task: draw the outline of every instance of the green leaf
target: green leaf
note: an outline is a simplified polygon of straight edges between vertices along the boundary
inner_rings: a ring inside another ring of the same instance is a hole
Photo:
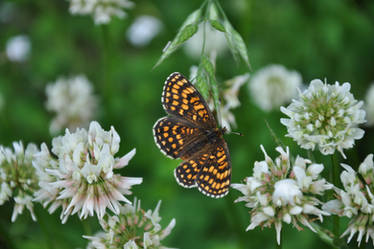
[[[226,32],[226,31],[224,27],[221,23],[220,21],[216,20],[214,20],[210,19],[209,22],[212,27],[217,30],[222,32]]]
[[[157,67],[159,65],[170,55],[177,50],[180,46],[181,45],[195,34],[198,30],[198,24],[201,20],[201,14],[202,12],[200,7],[199,9],[190,14],[183,23],[174,39],[166,45],[160,58],[153,68]]]
[[[224,27],[226,31],[225,34],[228,44],[229,47],[233,55],[236,60],[240,56],[244,61],[250,69],[250,64],[247,49],[245,44],[244,41],[239,33],[235,30],[227,19],[225,19],[224,23]]]
[[[208,99],[209,95],[209,89],[208,76],[205,71],[202,65],[203,64],[200,64],[197,72],[196,81],[196,86],[204,98],[204,99]]]

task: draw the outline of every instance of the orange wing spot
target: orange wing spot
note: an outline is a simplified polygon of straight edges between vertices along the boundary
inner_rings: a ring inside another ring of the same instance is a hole
[[[204,179],[206,181],[210,180],[209,179],[209,175],[206,175]]]
[[[163,129],[165,132],[169,130],[169,126],[164,126]]]
[[[165,100],[166,103],[169,103],[169,99],[167,97]]]
[[[217,158],[218,156],[219,158],[222,156],[222,152],[219,151],[217,154]]]
[[[193,163],[192,162],[192,167],[196,167],[197,165],[198,164],[192,161]]]
[[[163,136],[166,138],[170,135],[166,132],[162,134],[164,135]]]
[[[207,192],[211,192],[209,190],[209,186],[205,186],[204,188]]]
[[[169,87],[167,87],[166,90],[168,93],[170,91],[170,87]],[[169,83],[169,86],[172,84],[170,83]]]
[[[188,104],[189,103],[187,99],[183,98],[185,99],[182,99],[182,101],[184,104]]]
[[[186,90],[186,91],[190,93],[193,93],[194,91],[195,90],[191,87],[188,87],[184,89]]]
[[[183,145],[183,139],[179,140],[178,139],[178,143],[181,145]]]
[[[180,115],[183,115],[184,114],[184,110],[182,109],[180,109],[179,112]]]
[[[186,172],[186,173],[190,173],[191,169],[187,169]]]
[[[215,156],[212,155],[208,158],[212,159],[215,159]]]
[[[184,164],[183,167],[185,170],[187,167],[187,165]]]
[[[192,117],[192,118],[195,122],[197,119],[197,115],[195,113]]]
[[[219,170],[215,169],[213,171],[213,175],[216,175],[218,171]]]
[[[209,172],[213,172],[214,168],[214,166],[212,166],[209,168]]]
[[[206,112],[205,110],[199,110],[198,113],[200,117],[205,117],[203,116],[207,113]]]
[[[220,163],[226,159],[226,155],[223,155],[220,159],[219,158],[217,162]]]
[[[217,182],[216,189],[218,189],[222,186],[220,185],[222,184],[218,183]]]
[[[179,95],[176,94],[174,95],[173,96],[174,99],[179,99]]]
[[[184,99],[187,99],[188,97],[186,93],[184,92],[182,92],[181,95]]]
[[[177,145],[176,147],[176,144],[172,144],[172,148],[175,149],[176,149]]]
[[[203,169],[204,172],[207,172],[208,170],[205,166]]]
[[[165,146],[166,145],[166,141],[161,141],[162,145]]]
[[[171,137],[169,137],[168,141],[171,142],[173,141],[173,138]]]
[[[179,89],[180,87],[180,86],[176,84],[172,86],[174,87],[172,88]]]
[[[170,92],[166,92],[166,97],[170,97],[171,96]]]
[[[185,110],[188,110],[189,109],[188,105],[184,104],[182,104],[182,108]]]
[[[183,84],[184,83],[187,83],[187,80],[186,79],[182,79]]]
[[[163,138],[159,135],[158,134],[158,139],[161,140]]]
[[[188,174],[187,177],[189,179],[193,178],[192,177],[192,174]]]
[[[186,84],[187,82],[183,79],[182,81],[178,81],[177,83],[179,86],[183,86],[185,82]]]
[[[228,163],[226,161],[223,165],[219,166],[219,169],[222,169],[227,167]]]
[[[199,178],[202,180],[204,176],[202,174]]]
[[[212,185],[212,188],[216,188],[215,187],[217,183],[215,181]]]
[[[201,104],[199,104],[195,106],[195,110],[197,110],[204,109],[204,105],[200,103]]]
[[[175,111],[177,109],[173,106],[172,106],[169,108],[173,111]]]
[[[200,100],[199,99],[198,97],[192,97],[190,100],[191,103],[193,103]]]
[[[174,100],[173,99],[172,105],[178,106],[179,104],[179,102]]]
[[[177,94],[178,94],[178,90],[173,88],[171,91],[172,93]]]
[[[171,81],[174,82],[175,82],[177,78],[172,78]]]

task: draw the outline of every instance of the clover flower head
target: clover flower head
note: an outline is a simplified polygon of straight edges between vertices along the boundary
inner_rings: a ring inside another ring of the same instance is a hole
[[[350,218],[350,222],[347,229],[341,236],[342,237],[348,235],[348,244],[356,233],[358,233],[357,240],[359,246],[364,237],[366,244],[371,237],[374,245],[374,197],[373,193],[374,187],[374,167],[373,154],[369,154],[359,166],[358,173],[348,165],[342,164],[344,171],[341,173],[340,178],[344,189],[335,189],[337,195],[337,199],[332,200],[326,203],[323,208],[328,212],[336,214],[340,216],[345,216]]]
[[[145,211],[140,207],[140,201],[135,199],[132,205],[126,204],[120,208],[120,214],[113,216],[106,215],[100,222],[103,231],[99,232],[93,236],[82,236],[85,238],[91,240],[86,249],[100,248],[127,249],[149,248],[162,249],[167,249],[166,247],[162,246],[161,241],[170,234],[175,225],[175,219],[172,219],[168,226],[163,229],[159,223],[161,219],[159,212],[161,201],[159,201],[154,211],[151,210]]]
[[[126,17],[126,12],[123,10],[133,7],[133,2],[126,0],[70,0],[70,6],[69,10],[72,15],[92,15],[94,19],[96,25],[107,24],[111,21],[113,17],[117,17],[121,19]]]
[[[224,33],[215,29],[215,28],[211,27],[209,23],[205,22],[199,24],[198,30],[191,38],[186,41],[184,48],[186,54],[194,58],[199,58],[201,55],[204,37],[204,28],[205,30],[205,52],[211,57],[215,57],[219,54],[224,53],[228,48],[227,42]]]
[[[53,213],[58,207],[62,207],[61,219],[64,224],[69,216],[78,213],[81,219],[96,214],[99,218],[103,218],[107,207],[117,215],[120,210],[120,202],[131,203],[124,195],[129,195],[131,186],[142,182],[142,178],[125,177],[112,171],[126,166],[135,154],[135,148],[120,159],[115,156],[119,149],[120,137],[113,127],[108,131],[104,131],[98,123],[94,121],[90,124],[89,130],[77,129],[73,134],[67,129],[65,135],[54,138],[52,142],[52,155],[45,144],[42,144],[40,152],[36,154],[33,164],[39,176],[40,182],[39,181],[40,190],[35,193],[35,200],[43,203],[44,208],[49,206],[49,212]]]
[[[29,37],[25,35],[19,35],[12,37],[7,41],[6,46],[6,54],[9,60],[13,62],[23,62],[27,60],[29,56],[31,48],[31,43]]]
[[[277,237],[277,243],[280,244],[280,232],[282,228],[282,223],[293,224],[298,230],[302,229],[299,224],[305,225],[313,231],[315,231],[310,223],[315,216],[321,221],[323,220],[323,215],[329,215],[329,213],[320,209],[322,202],[316,197],[323,195],[325,191],[332,188],[332,185],[319,175],[324,168],[322,164],[314,164],[309,160],[298,156],[294,162],[291,162],[288,147],[285,152],[280,146],[275,149],[281,154],[274,160],[268,156],[262,145],[260,146],[265,156],[265,161],[255,162],[252,176],[245,178],[244,184],[232,184],[233,188],[239,190],[243,195],[234,202],[246,201],[245,206],[251,209],[251,222],[247,229],[251,230],[258,226],[265,227],[275,226]]]
[[[288,132],[287,136],[292,137],[302,148],[313,150],[318,147],[321,153],[325,155],[333,154],[337,150],[345,157],[343,149],[348,149],[353,147],[355,140],[363,137],[364,131],[356,126],[365,122],[365,112],[362,108],[364,102],[356,100],[350,92],[350,85],[348,82],[341,85],[337,82],[333,85],[327,84],[318,79],[311,81],[309,88],[302,92],[297,100],[294,100],[287,108],[281,107],[281,111],[290,118],[281,118],[281,123],[287,127]]]
[[[60,78],[54,83],[47,85],[46,90],[47,99],[46,106],[48,110],[56,113],[56,117],[51,121],[50,129],[51,133],[56,133],[65,128],[72,130],[78,127],[83,127],[87,126],[93,117],[97,107],[97,99],[93,94],[93,89],[92,85],[84,75],[80,75],[68,78]]]
[[[291,99],[297,95],[297,89],[302,85],[302,79],[300,74],[295,71],[291,71],[287,70],[284,66],[280,65],[269,65],[259,70],[254,74],[249,83],[249,87],[250,93],[254,101],[259,107],[265,111],[269,111],[277,108],[286,103],[291,101]]]
[[[372,83],[367,92],[365,102],[365,107],[367,115],[367,119],[368,121],[367,125],[371,126],[374,125],[374,83]]]
[[[135,20],[129,28],[127,32],[127,37],[130,42],[135,46],[139,47],[143,47],[149,44],[154,37],[160,32],[162,28],[162,24],[160,20],[155,17],[146,15],[144,15],[136,18]]]
[[[13,199],[15,204],[13,210],[11,221],[14,222],[19,214],[22,214],[25,207],[28,209],[33,220],[37,221],[33,209],[33,195],[38,189],[38,179],[32,164],[33,157],[38,151],[36,144],[28,144],[25,150],[22,142],[13,142],[13,150],[6,147],[0,146],[0,205],[2,205],[11,198]]]

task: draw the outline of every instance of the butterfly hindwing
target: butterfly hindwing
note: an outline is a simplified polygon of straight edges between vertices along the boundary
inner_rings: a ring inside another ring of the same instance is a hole
[[[162,95],[162,103],[164,108],[168,113],[182,118],[194,124],[199,125],[203,127],[215,127],[216,123],[214,118],[209,109],[205,101],[197,90],[184,76],[179,73],[172,73],[168,78],[165,83]]]
[[[231,162],[228,150],[225,141],[222,140],[221,142],[216,144],[212,146],[209,157],[199,172],[196,178],[197,187],[202,193],[208,196],[215,198],[220,198],[224,196],[228,193],[231,180]]]
[[[196,159],[190,159],[183,162],[175,169],[174,174],[177,181],[180,185],[186,188],[189,188],[196,187],[196,178],[200,171],[200,170],[205,163],[208,157],[208,154],[204,154],[202,155]]]

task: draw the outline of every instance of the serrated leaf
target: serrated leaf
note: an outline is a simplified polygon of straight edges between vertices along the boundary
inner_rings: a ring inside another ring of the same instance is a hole
[[[215,74],[215,70],[213,65],[209,58],[206,55],[202,55],[201,60],[201,64],[206,72],[208,73],[209,77],[214,77]]]
[[[225,28],[218,20],[214,20],[210,19],[209,22],[212,27],[217,30],[222,32],[226,32]]]
[[[228,44],[229,47],[236,61],[237,59],[238,61],[238,56],[239,56],[244,60],[248,67],[250,67],[249,59],[247,49],[245,44],[244,41],[241,36],[232,26],[228,20],[224,20],[224,27],[226,31],[225,34]]]
[[[204,98],[205,99],[207,99],[209,96],[209,86],[207,77],[206,73],[200,65],[199,67],[196,78],[196,86]]]
[[[170,55],[177,50],[180,46],[181,45],[190,38],[197,32],[198,28],[198,23],[200,22],[201,14],[201,9],[198,9],[189,15],[183,23],[174,39],[166,45],[162,52],[163,52],[160,58],[157,62],[153,68],[157,67],[159,65]]]

